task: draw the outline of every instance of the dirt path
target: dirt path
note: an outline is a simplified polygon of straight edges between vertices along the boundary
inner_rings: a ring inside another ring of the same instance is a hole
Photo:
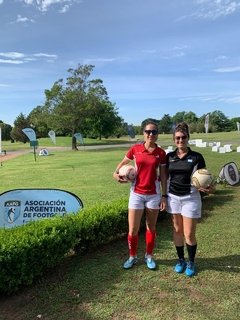
[[[15,151],[7,152],[5,156],[5,154],[0,154],[0,162],[3,162],[16,157],[24,154],[29,153],[29,150],[18,150],[20,151]]]

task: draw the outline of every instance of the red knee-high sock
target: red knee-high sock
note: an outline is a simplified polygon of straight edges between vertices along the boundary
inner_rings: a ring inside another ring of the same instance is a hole
[[[146,254],[152,255],[155,244],[156,235],[156,231],[146,230]]]
[[[132,235],[128,234],[128,244],[129,252],[130,256],[135,256],[137,255],[138,241],[138,234],[136,235]]]

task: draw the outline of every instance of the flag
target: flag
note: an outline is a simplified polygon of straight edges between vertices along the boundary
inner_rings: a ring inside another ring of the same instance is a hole
[[[2,135],[1,137],[2,133],[1,128],[0,126],[0,155],[2,152]]]
[[[22,130],[26,136],[27,136],[30,141],[36,141],[36,135],[35,131],[31,128],[26,128],[22,129]]]
[[[77,140],[78,141],[82,144],[84,144],[84,141],[81,133],[75,133],[74,136]]]
[[[134,129],[132,125],[128,125],[128,134],[133,140],[135,138],[135,134]]]
[[[204,125],[205,129],[205,133],[208,133],[209,125],[209,112],[205,117],[205,124]]]
[[[239,122],[235,123],[237,124],[237,129],[239,133],[240,130],[240,123]]]
[[[54,131],[52,130],[51,129],[48,133],[49,136],[54,144],[56,144],[56,136]]]

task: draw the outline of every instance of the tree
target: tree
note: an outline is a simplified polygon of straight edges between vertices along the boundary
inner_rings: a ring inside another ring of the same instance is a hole
[[[185,122],[189,124],[189,125],[197,122],[198,118],[194,112],[190,111],[190,112],[185,113],[184,118],[183,118]]]
[[[72,136],[72,149],[76,149],[76,139],[73,135],[80,130],[81,132],[88,131],[87,124],[91,123],[92,127],[90,128],[96,133],[100,133],[100,137],[104,134],[110,134],[109,128],[106,130],[106,122],[103,123],[103,118],[99,115],[104,112],[105,118],[107,115],[105,111],[111,109],[114,115],[116,111],[108,100],[107,91],[101,79],[90,79],[94,66],[90,65],[78,65],[77,69],[69,69],[70,76],[66,79],[66,84],[64,84],[63,79],[56,81],[50,90],[45,90],[46,99],[45,108],[49,114],[48,118],[49,124],[53,129],[58,130],[63,129],[68,131]],[[92,119],[93,115],[97,121],[94,127]]]
[[[215,112],[210,113],[209,118],[209,122],[215,129],[214,131],[221,132],[226,131],[230,131],[231,126],[231,122],[230,121],[224,114],[224,113],[218,110],[213,111]],[[213,130],[211,131],[213,132]]]
[[[1,137],[2,141],[7,141],[11,139],[11,135],[12,127],[11,125],[7,124],[0,120],[1,133]]]
[[[170,115],[169,114],[165,114],[159,122],[159,132],[164,133],[170,133],[172,129],[172,119]]]
[[[122,118],[118,116],[117,111],[114,104],[107,100],[99,100],[94,104],[92,105],[91,112],[86,118],[85,123],[86,121],[86,127],[83,132],[87,135],[94,138],[98,138],[101,139],[103,135],[106,139],[119,129],[117,128],[121,127],[122,122]]]
[[[237,126],[237,122],[240,123],[240,117],[236,117],[234,118],[233,118],[230,120],[231,124],[231,131],[234,131],[238,129]]]
[[[178,112],[172,117],[172,121],[175,126],[177,124],[184,121],[184,119],[186,112],[184,111],[180,112]]]
[[[14,126],[11,132],[11,138],[14,140],[21,142],[26,143],[28,140],[27,136],[22,132],[22,129],[30,127],[31,124],[28,118],[29,117],[27,117],[21,113],[20,114],[16,119],[14,122]]]
[[[49,128],[47,122],[47,114],[43,106],[37,106],[29,113],[28,118],[30,123],[34,126],[37,137],[41,138],[42,137],[46,137],[48,136]]]

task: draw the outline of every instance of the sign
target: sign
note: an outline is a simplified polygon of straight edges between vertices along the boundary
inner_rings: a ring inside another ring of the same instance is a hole
[[[78,142],[79,140],[79,143],[84,144],[84,141],[81,133],[75,133],[74,136],[75,137]]]
[[[232,186],[238,184],[240,180],[239,171],[237,166],[236,163],[232,162],[230,162],[226,164],[221,168],[217,181],[218,182],[225,182]]]
[[[209,112],[205,117],[205,125],[204,123],[205,130],[206,135],[208,133],[209,125]]]
[[[49,136],[54,144],[56,144],[56,136],[54,131],[52,130],[51,129],[48,133]]]
[[[38,140],[31,140],[30,143],[30,147],[38,147]]]
[[[5,227],[9,228],[25,224],[31,221],[35,221],[40,219],[53,217],[57,215],[63,216],[68,213],[76,213],[83,208],[83,203],[77,196],[70,192],[58,189],[14,189],[0,194],[0,227]]]
[[[26,128],[22,129],[22,130],[26,136],[27,136],[30,141],[36,141],[37,139],[36,140],[36,135],[35,131],[31,128]]]
[[[134,139],[135,138],[135,134],[134,127],[132,125],[128,125],[128,134],[130,137],[130,138]]]

